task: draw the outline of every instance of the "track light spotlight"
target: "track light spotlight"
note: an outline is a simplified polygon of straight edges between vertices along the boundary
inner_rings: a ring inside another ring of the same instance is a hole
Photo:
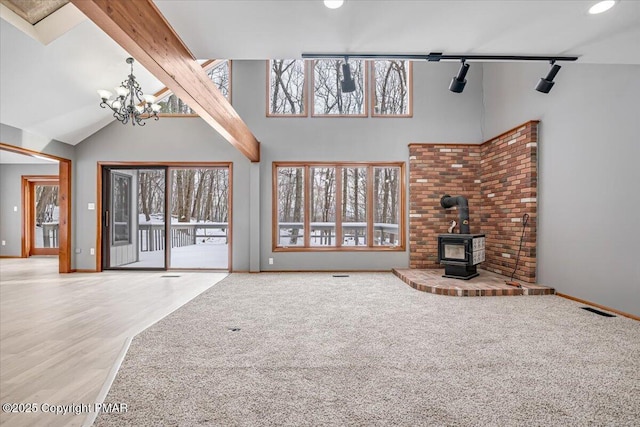
[[[342,66],[343,79],[341,82],[341,87],[342,93],[350,93],[355,91],[356,87],[355,82],[352,77],[350,67],[348,63],[348,58],[345,58],[345,62]]]
[[[545,78],[541,78],[539,82],[536,87],[536,90],[542,93],[549,93],[553,86],[555,82],[553,80],[561,68],[561,66],[553,63],[556,61],[551,61],[552,67],[548,74]]]
[[[469,68],[469,64],[466,63],[464,59],[462,59],[462,63],[457,76],[454,76],[449,87],[450,92],[459,93],[463,92],[465,86],[467,82],[465,78]]]

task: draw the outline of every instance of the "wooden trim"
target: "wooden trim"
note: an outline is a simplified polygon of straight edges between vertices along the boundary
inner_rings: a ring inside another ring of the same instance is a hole
[[[59,161],[59,170],[58,174],[59,184],[59,251],[58,255],[59,261],[59,273],[69,273],[72,271],[71,266],[71,242],[72,230],[71,217],[72,195],[71,191],[72,183],[72,164],[71,160],[53,155],[19,147],[3,143],[0,143],[0,149],[26,155],[43,157]],[[28,253],[25,243],[27,237],[23,233],[22,238],[22,256],[26,257]],[[23,193],[23,207],[25,201]]]
[[[100,271],[89,269],[75,269],[71,272],[84,273],[97,273]]]
[[[169,24],[152,0],[129,1],[125,0],[71,0],[73,4],[127,51],[143,66],[192,108],[212,127],[251,161],[257,163],[260,159],[260,144],[245,123],[227,100],[219,91]]]
[[[311,89],[311,118],[368,118],[369,116],[368,108],[369,100],[369,78],[368,61],[362,60],[355,60],[364,62],[363,68],[364,70],[363,83],[363,108],[364,112],[361,114],[316,114],[315,111],[315,62],[321,61],[317,59],[311,61],[310,83]]]
[[[72,168],[71,162],[65,162],[61,161],[59,164],[59,206],[65,208],[59,208],[59,250],[58,255],[60,259],[59,273],[71,273],[71,258],[72,254],[71,235],[71,209],[72,188],[71,184]]]
[[[303,174],[304,182],[304,201],[304,216],[303,220],[304,226],[303,225],[304,241],[304,247],[310,247],[310,220],[309,216],[311,203],[310,201],[311,195],[311,187],[310,170],[310,166],[307,164],[304,168],[304,176]]]
[[[628,313],[615,309],[602,305],[585,300],[562,293],[556,292],[555,295],[567,299],[578,302],[582,304],[590,305],[598,308],[604,310],[617,314],[621,316],[630,318],[637,321],[640,321],[640,316],[635,315]]]
[[[269,118],[304,118],[309,116],[309,102],[308,77],[309,63],[312,61],[303,60],[303,105],[304,111],[298,114],[279,114],[270,112],[271,86],[271,60],[266,60],[266,106],[265,115]]]
[[[343,172],[343,167],[339,165],[335,165],[336,175],[336,194],[335,198],[336,208],[336,232],[335,230],[336,238],[336,247],[341,249],[343,241],[342,231],[342,204],[343,184],[342,180]]]
[[[228,265],[227,270],[230,274],[233,270],[233,256],[232,258],[233,250],[233,206],[233,163],[229,161],[228,168],[228,201],[227,199],[228,207],[228,225],[227,236],[228,258]]]
[[[0,258],[5,259],[18,259],[23,258],[25,257],[14,255],[0,255]]]
[[[412,118],[413,116],[413,61],[405,60],[408,64],[407,88],[408,94],[408,114],[385,114],[375,113],[375,92],[376,88],[375,69],[375,60],[370,60],[371,78],[371,91],[370,95],[371,115],[372,118]]]
[[[53,155],[34,150],[24,148],[4,143],[0,142],[0,150],[4,150],[20,154],[26,155],[34,157],[43,157],[61,162],[70,162],[71,160],[66,158],[60,157]]]
[[[224,62],[228,62],[229,76],[229,84],[227,100],[232,104],[232,60],[210,59],[201,64],[202,69],[207,73],[213,68]],[[188,114],[166,113],[158,113],[158,117],[169,118],[199,118],[199,114]],[[167,86],[155,92],[153,96],[157,99],[160,99],[173,93]]]
[[[96,205],[96,234],[95,255],[96,257],[95,262],[96,266],[95,270],[98,272],[103,272],[102,255],[102,236],[103,232],[102,215],[102,204],[103,194],[102,190],[103,184],[102,175],[102,163],[97,161],[97,186],[96,193],[97,197],[95,201]]]
[[[328,247],[320,246],[310,246],[306,247],[298,246],[292,246],[290,247],[277,247],[273,249],[273,252],[401,252],[405,250],[398,246],[394,247],[390,246],[343,246],[339,247],[335,246]]]
[[[35,212],[33,208],[35,205],[35,185],[53,185],[57,186],[59,195],[58,200],[58,204],[60,204],[60,183],[57,175],[45,175],[37,176],[33,175],[31,176],[22,176],[23,191],[26,191],[27,197],[24,199],[27,200],[27,204],[22,206],[23,217],[23,230],[22,234],[29,237],[24,243],[29,248],[26,252],[26,256],[43,255],[59,255],[60,241],[58,248],[40,248],[36,247],[35,238],[35,233],[32,232],[35,225]],[[61,217],[59,220],[59,230],[61,229],[60,224],[64,224]]]
[[[367,213],[366,211],[367,233],[367,247],[374,247],[374,205],[373,201],[374,195],[374,166],[368,166],[366,170],[367,181],[366,196],[367,196],[366,205]]]

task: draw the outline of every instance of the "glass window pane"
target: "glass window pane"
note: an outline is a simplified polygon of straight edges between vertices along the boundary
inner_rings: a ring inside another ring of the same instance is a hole
[[[366,210],[367,202],[367,167],[353,168],[355,167],[343,167],[342,173],[342,246],[367,246],[367,214]]]
[[[355,83],[356,88],[354,92],[346,93],[342,93],[341,86],[341,82],[344,78],[342,74],[342,66],[345,62],[341,59],[335,60],[314,60],[314,75],[313,115],[362,115],[366,114],[365,107],[365,98],[366,94],[365,85],[365,61],[359,60],[353,60],[349,61],[350,68],[352,77]]]
[[[34,185],[35,190],[34,204],[35,223],[34,238],[35,248],[58,248],[59,213],[58,196],[59,185]]]
[[[386,60],[388,61],[374,61],[374,108],[373,113],[379,115],[406,115],[410,114],[409,108],[410,104],[409,100],[410,92],[409,83],[410,61]]]
[[[278,224],[277,229],[278,234],[277,245],[285,247],[288,246],[304,246],[304,167],[279,167],[277,170]]]
[[[131,176],[113,172],[112,174],[111,215],[112,237],[112,245],[125,244],[131,243],[131,183],[132,179]]]
[[[335,246],[336,214],[335,187],[336,183],[335,168],[331,167],[314,167],[310,169],[311,180],[310,221],[310,246]]]
[[[269,115],[306,115],[305,109],[304,88],[305,81],[304,68],[304,60],[288,59],[277,59],[268,61],[269,67],[269,101],[268,109]]]
[[[374,245],[391,246],[399,245],[399,226],[400,206],[399,202],[400,182],[400,167],[374,167]]]
[[[206,73],[223,95],[229,100],[230,82],[230,60],[218,61],[214,66],[208,65],[205,69]],[[174,94],[169,90],[156,101],[161,107],[159,114],[195,115],[198,114]]]

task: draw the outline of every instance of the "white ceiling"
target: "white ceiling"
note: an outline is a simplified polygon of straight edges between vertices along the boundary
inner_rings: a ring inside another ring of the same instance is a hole
[[[154,0],[157,6],[197,58],[242,59],[297,58],[302,53],[427,53],[440,50],[446,54],[511,54],[580,55],[579,63],[640,64],[640,0],[622,0],[610,11],[597,16],[589,15],[586,10],[596,1],[563,0],[437,1],[347,0],[342,8],[333,10],[326,9],[321,0]],[[110,90],[124,79],[130,70],[124,61],[128,54],[90,21],[84,21],[45,46],[4,20],[0,20],[0,122],[74,145],[112,121],[110,113],[100,108],[96,88]],[[145,93],[153,93],[163,86],[136,62],[135,73]]]

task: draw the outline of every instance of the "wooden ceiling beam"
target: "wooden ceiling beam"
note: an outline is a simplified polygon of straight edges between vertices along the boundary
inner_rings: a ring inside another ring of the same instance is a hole
[[[260,144],[236,111],[208,77],[191,53],[151,0],[71,0],[73,4],[155,76],[252,162],[260,162]]]

